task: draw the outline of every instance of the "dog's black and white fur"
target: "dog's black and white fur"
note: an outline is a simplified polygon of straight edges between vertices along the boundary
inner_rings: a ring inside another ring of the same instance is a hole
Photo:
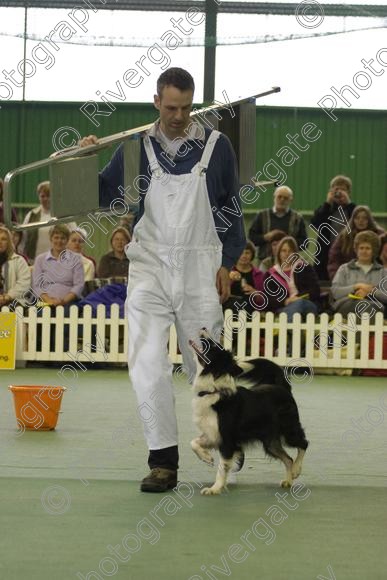
[[[216,449],[221,453],[216,479],[212,487],[202,489],[201,493],[207,495],[220,494],[226,487],[228,473],[235,462],[241,467],[244,455],[243,448],[248,444],[261,441],[267,454],[282,461],[286,469],[286,477],[281,483],[281,487],[291,487],[293,480],[301,474],[303,457],[308,446],[304,431],[300,423],[297,405],[292,395],[290,386],[279,366],[265,359],[257,359],[244,363],[236,363],[232,354],[210,338],[204,328],[201,334],[201,347],[190,341],[197,358],[198,370],[194,383],[193,413],[195,422],[201,435],[191,441],[191,447],[200,459],[213,466],[214,462],[211,450]],[[282,443],[299,450],[295,461],[284,450]],[[250,389],[235,384],[236,377],[240,380],[254,382]]]

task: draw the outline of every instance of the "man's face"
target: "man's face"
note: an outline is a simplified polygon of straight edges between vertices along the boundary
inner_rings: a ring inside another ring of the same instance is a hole
[[[277,211],[286,211],[289,207],[291,203],[292,199],[292,195],[285,189],[279,189],[275,192],[274,197],[274,204]]]
[[[173,86],[165,86],[162,90],[162,96],[154,95],[154,106],[159,110],[160,116],[160,122],[161,130],[171,139],[178,137],[182,137],[186,136],[185,129],[190,125],[190,113],[192,108],[193,94],[192,90],[182,91]]]
[[[332,186],[332,191],[334,195],[335,200],[338,205],[345,205],[349,200],[349,189],[347,184],[345,183],[337,182],[333,188]]]

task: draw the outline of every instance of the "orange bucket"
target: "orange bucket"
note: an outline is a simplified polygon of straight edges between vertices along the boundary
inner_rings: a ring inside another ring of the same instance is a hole
[[[15,385],[11,385],[7,388],[13,393],[16,417],[18,425],[23,427],[28,430],[54,430],[57,424],[63,393],[67,388],[59,386],[24,385],[22,386]]]

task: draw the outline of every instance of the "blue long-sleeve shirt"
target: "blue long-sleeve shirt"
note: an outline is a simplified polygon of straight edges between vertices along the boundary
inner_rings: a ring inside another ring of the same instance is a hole
[[[222,265],[229,269],[235,264],[245,248],[246,242],[240,196],[236,158],[229,139],[222,133],[215,145],[206,174],[206,180],[209,199],[213,214],[216,230],[223,247]],[[184,142],[176,156],[170,161],[158,140],[151,133],[150,137],[158,161],[165,171],[175,175],[187,174],[200,161],[205,143],[211,133],[210,129],[205,129],[204,142],[197,139],[189,139]],[[124,164],[123,145],[119,145],[108,165],[100,173],[100,207],[110,207],[113,200],[122,198],[124,193]],[[136,223],[144,213],[144,201],[150,180],[150,172],[142,138],[141,140],[139,177],[137,181],[137,191],[133,197],[139,195],[139,202]]]

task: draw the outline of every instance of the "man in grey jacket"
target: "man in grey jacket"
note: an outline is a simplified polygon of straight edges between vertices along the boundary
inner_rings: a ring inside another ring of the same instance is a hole
[[[282,185],[275,190],[273,198],[274,203],[272,208],[267,208],[258,212],[249,230],[249,238],[255,245],[258,249],[258,255],[260,261],[271,255],[271,244],[273,237],[281,231],[295,238],[299,247],[306,239],[306,231],[304,219],[301,214],[290,208],[293,198],[293,192],[289,187]]]

